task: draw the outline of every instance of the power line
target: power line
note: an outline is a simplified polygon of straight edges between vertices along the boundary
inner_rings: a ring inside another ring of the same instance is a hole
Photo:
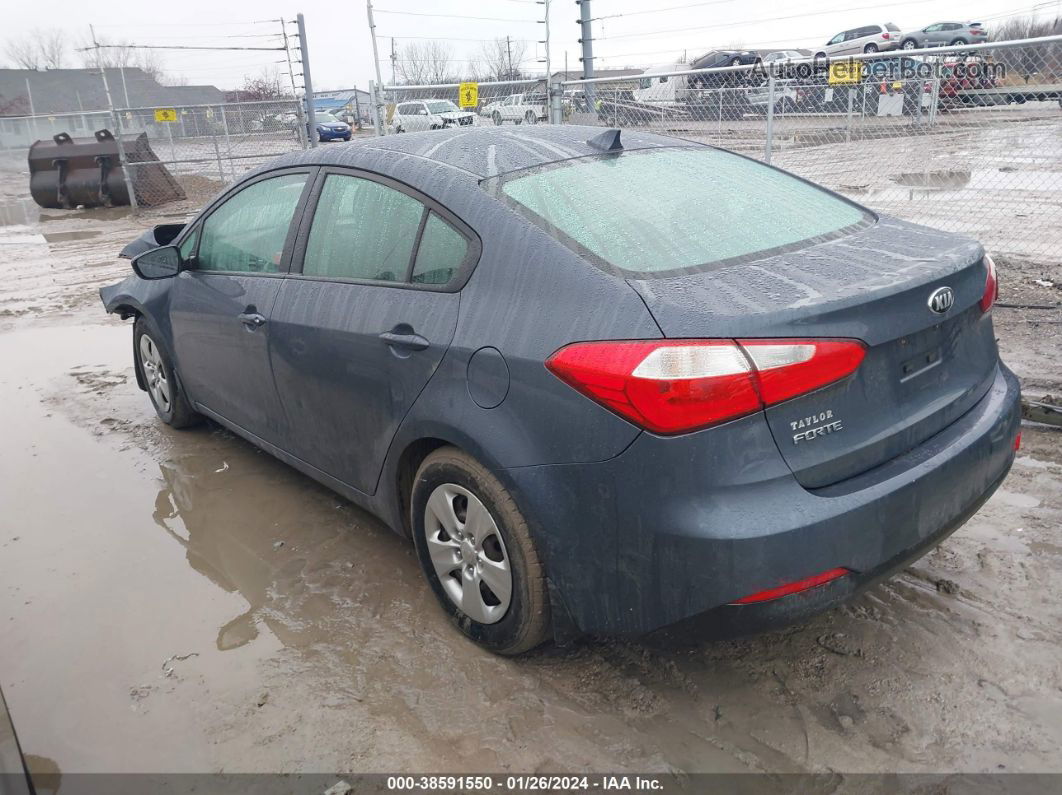
[[[735,27],[752,24],[761,24],[767,22],[788,20],[827,15],[834,15],[838,13],[837,9],[832,9],[816,12],[807,12],[766,18],[748,19],[714,25],[687,27],[654,31],[644,31],[633,33],[610,36],[596,36],[594,40],[616,39],[682,33],[698,30],[709,30],[713,29]],[[843,10],[847,11],[866,10],[880,8],[880,3],[874,3],[863,6],[854,6]],[[904,0],[903,2],[893,3],[893,6],[918,5],[923,4],[924,0]]]
[[[436,17],[458,19],[495,21],[538,24],[539,20],[534,20],[507,18],[463,15],[405,11],[378,9],[373,9],[376,13],[414,16],[423,17]]]
[[[591,18],[591,22],[611,19],[628,16],[640,15],[699,7],[717,5],[735,2],[739,0],[705,0],[701,2],[635,11],[610,14]]]
[[[497,39],[471,38],[437,36],[389,36],[385,34],[377,34],[382,38],[388,38],[404,40],[432,40],[455,41],[488,42],[492,42]],[[536,40],[524,39],[511,39],[515,42],[534,43]]]

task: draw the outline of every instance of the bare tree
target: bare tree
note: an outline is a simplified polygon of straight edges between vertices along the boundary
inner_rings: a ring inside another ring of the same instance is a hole
[[[396,71],[402,82],[413,85],[423,85],[456,82],[451,65],[455,62],[452,56],[452,49],[444,42],[432,40],[410,42],[399,50],[396,65]]]
[[[6,45],[5,51],[18,67],[26,69],[60,69],[65,65],[68,52],[67,38],[61,29],[44,29],[36,28],[23,37],[9,40]]]
[[[481,47],[481,56],[483,67],[488,79],[499,80],[517,80],[522,77],[521,64],[525,59],[529,45],[526,41],[514,40],[510,37],[503,37],[484,42]]]
[[[995,50],[993,54],[996,61],[1003,63],[1011,74],[1025,82],[1034,81],[1034,76],[1039,75],[1039,82],[1051,81],[1062,75],[1062,46],[1055,44],[1021,47]],[[1033,17],[1011,18],[1000,25],[993,33],[993,39],[997,41],[1016,40],[1046,36],[1062,33],[1062,16],[1052,19],[1040,20]]]
[[[279,73],[276,69],[263,69],[256,77],[246,76],[236,94],[240,101],[264,101],[290,98],[290,94],[285,94],[282,89],[282,83]]]

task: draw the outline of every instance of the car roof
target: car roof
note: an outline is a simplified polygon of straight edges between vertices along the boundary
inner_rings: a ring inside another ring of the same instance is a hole
[[[292,153],[271,164],[271,168],[308,164],[357,167],[380,163],[380,154],[405,155],[421,164],[425,170],[445,166],[458,170],[478,179],[580,157],[602,154],[603,148],[589,144],[589,140],[606,132],[606,128],[575,125],[536,125],[516,128],[490,126],[440,130],[384,136],[347,144],[333,145]],[[697,145],[690,142],[646,132],[622,130],[620,140],[625,150]]]

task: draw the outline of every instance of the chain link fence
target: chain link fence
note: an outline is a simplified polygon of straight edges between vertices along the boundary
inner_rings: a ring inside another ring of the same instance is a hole
[[[550,111],[544,80],[515,83],[480,83],[472,124],[555,122],[642,129],[725,147],[786,169],[842,193],[875,210],[977,238],[994,251],[1034,259],[1062,261],[1062,35],[968,46],[866,53],[827,60],[815,53],[803,61],[741,63],[717,69],[649,70],[641,75],[554,83]],[[431,86],[386,86],[377,101],[382,133],[409,132],[406,113],[433,99],[457,103],[458,84]],[[441,116],[414,129],[450,126]]]
[[[641,128],[724,147],[774,164],[835,190],[877,210],[930,226],[975,236],[995,251],[1031,258],[1062,260],[1062,35],[1039,39],[969,46],[862,53],[829,62],[822,57],[768,64],[738,64],[719,69],[659,72],[628,79],[562,83],[566,94],[579,91],[593,110],[569,115],[569,121],[626,128]]]
[[[546,83],[542,78],[529,80],[482,82],[477,84],[477,103],[470,107],[463,107],[459,83],[432,85],[385,86],[374,107],[379,118],[378,131],[382,134],[410,132],[453,126],[492,124],[533,124],[547,122],[549,118]]]
[[[238,176],[284,153],[308,146],[305,119],[298,99],[183,106],[120,108],[110,111],[71,112],[32,116],[0,117],[0,156],[3,170],[15,174],[24,173],[30,148],[36,141],[50,141],[55,135],[68,134],[75,142],[92,140],[99,129],[121,134],[122,161],[138,205],[155,206],[181,197],[202,204]],[[160,165],[173,177],[165,178]]]

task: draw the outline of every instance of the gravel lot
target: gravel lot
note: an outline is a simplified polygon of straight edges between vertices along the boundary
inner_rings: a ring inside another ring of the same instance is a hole
[[[115,253],[146,226],[189,214],[201,196],[132,219],[124,210],[38,213],[23,203],[25,175],[5,173],[0,181],[5,226],[0,226],[0,439],[0,679],[32,768],[41,773],[107,771],[438,771],[841,772],[1062,771],[1062,434],[1062,430],[1026,423],[1021,454],[1002,488],[965,527],[916,565],[847,605],[786,631],[733,641],[664,648],[639,643],[592,641],[511,661],[490,656],[458,637],[435,606],[409,545],[362,511],[214,425],[177,433],[159,424],[132,374],[129,325],[104,315],[95,290],[129,271]],[[1002,353],[1031,395],[1062,394],[1062,311],[995,309]],[[1015,256],[1001,260],[1002,302],[1057,304],[1062,297],[1062,265]]]

